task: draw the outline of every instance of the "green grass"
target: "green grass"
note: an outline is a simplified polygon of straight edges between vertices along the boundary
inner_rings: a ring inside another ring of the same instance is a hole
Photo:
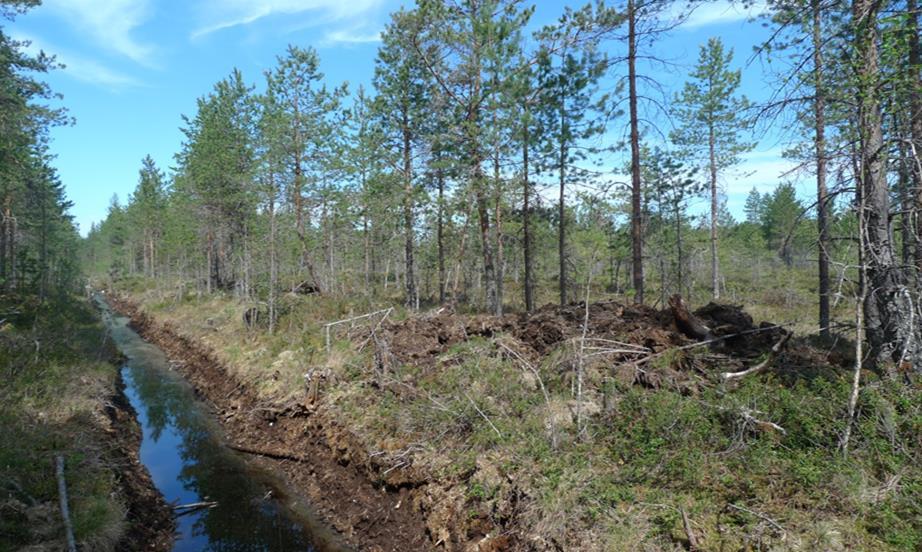
[[[0,471],[0,550],[18,550],[30,545],[45,549],[62,546],[64,535],[58,504],[57,487],[52,460],[57,453],[64,457],[75,535],[87,550],[113,550],[124,531],[125,508],[118,497],[117,474],[111,467],[110,446],[103,433],[106,423],[102,409],[104,402],[114,391],[116,370],[108,361],[114,352],[103,344],[104,331],[88,303],[70,298],[59,298],[43,305],[25,299],[0,297],[0,313],[17,311],[28,314],[11,315],[0,330],[0,373],[5,380],[0,392]]]
[[[922,545],[922,393],[900,383],[865,382],[848,456],[839,449],[850,388],[850,371],[826,364],[785,367],[745,378],[732,388],[710,383],[692,394],[666,388],[648,389],[618,381],[614,367],[599,361],[586,366],[582,432],[576,425],[573,352],[562,347],[543,358],[536,367],[548,393],[547,400],[529,371],[502,356],[491,339],[476,338],[453,346],[430,366],[397,366],[385,377],[374,372],[371,350],[355,351],[346,338],[337,339],[329,358],[323,350],[322,323],[377,308],[377,304],[357,306],[342,298],[296,298],[281,320],[278,335],[246,334],[236,312],[243,307],[224,297],[165,307],[158,312],[236,361],[232,369],[250,380],[265,381],[276,357],[286,351],[296,351],[303,365],[286,365],[280,381],[295,381],[305,366],[325,366],[332,374],[325,392],[326,407],[371,450],[394,456],[412,448],[413,467],[446,486],[448,505],[464,519],[486,518],[501,526],[514,522],[523,539],[539,548],[594,550],[668,550],[686,547],[682,511],[689,517],[703,550],[918,550]],[[808,329],[812,306],[768,296],[755,313],[756,321],[781,313]],[[713,357],[694,358],[694,350],[662,356],[646,367],[652,371],[683,363],[713,363]],[[278,400],[300,391],[278,384],[260,386],[267,398]],[[134,296],[155,305],[156,290]],[[747,411],[755,419],[779,425],[784,433],[746,418]],[[247,361],[249,351],[266,350],[257,361]],[[204,326],[205,318],[214,318],[218,331]],[[708,371],[721,371],[723,366],[704,365]]]

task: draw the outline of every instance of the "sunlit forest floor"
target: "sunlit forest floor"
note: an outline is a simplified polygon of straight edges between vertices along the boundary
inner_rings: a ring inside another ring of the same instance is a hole
[[[514,313],[501,318],[433,310],[412,315],[397,305],[399,299],[285,294],[277,332],[270,336],[263,325],[247,329],[242,317],[250,305],[223,295],[206,296],[137,278],[123,279],[114,286],[156,319],[213,350],[232,375],[254,389],[268,406],[317,399],[319,407],[351,431],[364,448],[382,483],[415,489],[414,505],[425,519],[432,539],[457,548],[564,550],[917,550],[922,544],[922,398],[918,390],[865,373],[848,453],[841,450],[854,359],[847,331],[833,342],[819,342],[808,288],[801,293],[796,275],[753,298],[752,286],[728,292],[728,302],[744,302],[754,321],[739,309],[699,308],[702,318],[730,330],[757,329],[764,319],[795,331],[788,346],[764,371],[723,384],[720,373],[743,370],[767,359],[780,330],[773,329],[709,346],[696,346],[677,331],[668,310],[627,306],[627,299],[593,290],[585,331],[586,305],[548,306],[529,316]],[[331,327],[327,350],[325,323],[393,307],[374,317]],[[838,306],[839,320],[848,322],[848,305]]]

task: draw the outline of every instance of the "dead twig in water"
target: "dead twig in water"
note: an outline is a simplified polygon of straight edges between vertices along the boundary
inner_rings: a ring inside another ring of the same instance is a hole
[[[173,506],[175,518],[192,513],[205,509],[211,509],[217,507],[218,503],[215,501],[202,501],[204,502],[199,502],[182,505]]]

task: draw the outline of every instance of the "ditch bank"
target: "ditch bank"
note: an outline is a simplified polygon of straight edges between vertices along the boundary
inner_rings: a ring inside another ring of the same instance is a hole
[[[316,515],[330,527],[334,528],[347,544],[362,550],[381,551],[427,550],[436,548],[437,544],[430,536],[433,528],[419,505],[432,502],[428,481],[414,479],[412,473],[404,474],[398,479],[382,477],[373,460],[349,431],[330,419],[322,405],[313,406],[297,403],[280,406],[258,400],[255,390],[232,376],[210,351],[189,339],[168,324],[155,320],[126,298],[112,295],[107,298],[114,309],[131,320],[131,326],[146,340],[162,349],[174,366],[194,388],[197,395],[210,407],[226,433],[229,446],[252,457],[257,464],[281,477],[288,486],[308,498]]]

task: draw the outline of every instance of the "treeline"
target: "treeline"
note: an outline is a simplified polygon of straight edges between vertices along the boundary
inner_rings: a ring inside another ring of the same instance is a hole
[[[58,290],[71,291],[79,280],[78,249],[79,237],[68,211],[71,204],[65,197],[63,187],[51,163],[48,132],[50,128],[67,122],[66,112],[49,104],[57,97],[37,76],[56,67],[55,59],[43,53],[33,57],[25,52],[26,44],[13,39],[0,26],[0,163],[0,295],[36,295],[43,301],[49,293]],[[38,2],[18,0],[0,0],[0,17],[9,21]]]
[[[511,305],[530,310],[553,293],[560,302],[576,300],[593,277],[640,302],[660,301],[672,292],[718,298],[733,288],[733,260],[765,251],[784,265],[814,265],[820,332],[828,335],[834,325],[829,299],[847,294],[862,307],[857,326],[867,329],[870,365],[919,362],[919,269],[922,265],[922,191],[918,150],[922,139],[918,14],[915,1],[772,0],[762,20],[772,31],[758,53],[770,61],[770,101],[756,105],[739,93],[741,75],[720,39],[706,41],[682,89],[657,97],[655,43],[700,5],[651,0],[567,8],[556,23],[527,34],[533,9],[516,0],[422,0],[413,9],[396,12],[382,35],[371,92],[325,84],[314,49],[291,46],[256,89],[236,70],[198,101],[196,114],[184,119],[185,140],[169,178],[146,158],[136,192],[125,207],[114,201],[107,220],[92,229],[84,251],[90,267],[114,277],[142,273],[205,292],[223,290],[266,302],[274,325],[280,290],[370,296],[399,288],[406,304],[461,302],[498,314]],[[727,211],[720,186],[767,125],[784,128],[791,145],[788,155],[817,181],[814,201],[800,202],[786,182],[767,198],[751,195],[745,222],[737,223]],[[704,196],[710,205],[703,220],[689,214],[690,200]],[[612,151],[631,152],[628,167],[611,167]],[[655,127],[669,118],[671,133]],[[629,183],[619,184],[618,173],[630,174]],[[651,121],[640,113],[660,111]]]

